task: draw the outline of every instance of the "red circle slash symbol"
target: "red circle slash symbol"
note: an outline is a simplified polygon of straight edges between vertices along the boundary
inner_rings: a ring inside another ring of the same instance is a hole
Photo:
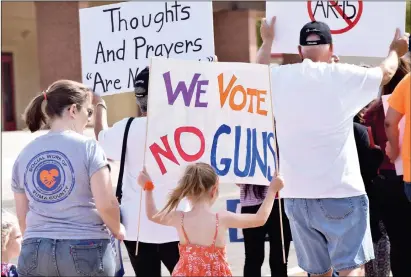
[[[337,29],[335,30],[331,29],[331,34],[341,34],[347,32],[353,28],[359,21],[361,17],[363,10],[363,0],[357,0],[358,4],[358,9],[354,16],[354,20],[346,15],[344,11],[338,3],[339,2],[356,2],[354,1],[313,1],[309,0],[311,1],[307,1],[307,7],[309,16],[312,21],[316,21],[315,16],[315,9],[313,13],[312,2],[316,2],[318,7],[320,5],[326,14],[325,9],[327,9],[327,14],[329,14],[329,8],[336,11],[332,11],[337,18],[337,12],[341,17],[347,24],[347,26],[341,29]],[[352,4],[351,7],[355,7]]]

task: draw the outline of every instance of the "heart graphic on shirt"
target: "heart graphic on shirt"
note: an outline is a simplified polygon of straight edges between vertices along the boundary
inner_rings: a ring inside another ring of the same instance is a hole
[[[55,178],[59,176],[59,171],[56,169],[52,169],[50,170],[42,170],[40,173],[40,179],[43,184],[48,188],[52,188],[55,184],[56,182]]]

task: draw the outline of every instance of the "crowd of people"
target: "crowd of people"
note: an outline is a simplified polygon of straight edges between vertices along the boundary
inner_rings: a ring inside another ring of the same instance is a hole
[[[58,80],[32,100],[25,111],[24,118],[29,130],[34,133],[47,124],[50,130],[30,143],[21,151],[13,167],[11,187],[14,193],[17,219],[4,213],[2,223],[2,276],[116,276],[116,262],[109,235],[124,243],[136,276],[161,276],[161,262],[173,276],[232,276],[225,250],[227,228],[243,228],[245,256],[244,277],[261,276],[261,268],[264,262],[264,248],[267,234],[270,246],[269,264],[272,276],[287,276],[287,262],[283,262],[283,246],[287,257],[293,240],[299,266],[310,275],[329,276],[388,276],[391,270],[393,276],[406,275],[411,257],[411,220],[407,220],[411,212],[411,127],[409,35],[396,31],[384,61],[376,67],[341,64],[333,52],[333,40],[330,29],[324,22],[310,22],[301,29],[298,49],[302,62],[270,68],[280,167],[269,185],[239,184],[241,214],[224,211],[216,213],[211,209],[219,194],[219,177],[208,163],[189,164],[177,185],[154,183],[143,165],[147,118],[149,67],[140,72],[135,83],[135,95],[142,117],[124,119],[109,127],[107,123],[107,104],[83,84],[68,80]],[[261,32],[263,43],[257,55],[257,63],[268,64],[275,33],[275,17],[270,21],[263,20]],[[108,160],[121,161],[121,166],[117,194],[113,193]],[[86,137],[82,133],[93,116],[96,139]],[[401,154],[404,176],[397,176],[394,163]],[[403,141],[399,139],[398,124],[405,115],[406,126]],[[284,205],[283,222],[284,246],[280,234],[280,204]],[[388,112],[385,116],[381,95],[390,95]],[[138,225],[138,203],[141,198],[142,215]],[[18,256],[17,267],[9,262]],[[280,189],[282,201],[277,201]]]

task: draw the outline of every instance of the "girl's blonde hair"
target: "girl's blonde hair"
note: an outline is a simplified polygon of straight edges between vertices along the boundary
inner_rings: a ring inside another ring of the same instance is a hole
[[[2,210],[2,216],[1,223],[2,221],[1,234],[1,247],[2,251],[5,251],[9,238],[10,235],[14,227],[17,226],[17,220],[15,216],[8,212],[3,209]]]
[[[160,214],[165,212],[167,214],[176,209],[181,200],[186,197],[197,200],[202,198],[218,181],[218,177],[214,169],[208,164],[199,162],[188,166],[186,168],[183,176],[180,180],[177,187],[170,194],[168,202],[165,206],[159,213]]]

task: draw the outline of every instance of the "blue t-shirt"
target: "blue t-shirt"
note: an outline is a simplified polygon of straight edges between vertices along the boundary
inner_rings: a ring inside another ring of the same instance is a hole
[[[92,175],[109,164],[102,149],[95,140],[71,131],[63,132],[50,132],[37,138],[24,148],[15,162],[12,174],[12,190],[17,193],[25,193],[29,201],[29,210],[26,220],[26,228],[23,239],[34,238],[67,239],[109,239],[108,231],[97,210],[91,190],[90,181]]]

